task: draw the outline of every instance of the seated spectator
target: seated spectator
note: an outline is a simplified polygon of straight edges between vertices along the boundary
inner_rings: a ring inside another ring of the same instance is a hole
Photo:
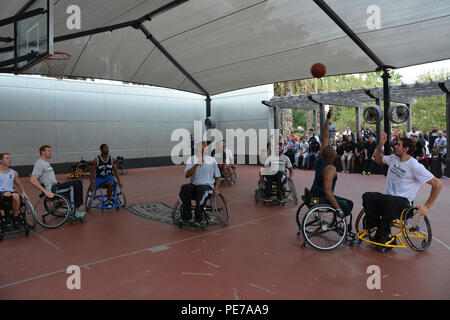
[[[343,168],[342,172],[347,173],[352,172],[354,168],[351,168],[351,161],[354,155],[355,144],[352,140],[352,137],[349,133],[346,137],[347,141],[343,144],[343,150],[344,152],[341,158],[342,168]]]
[[[365,144],[364,137],[362,133],[360,133],[358,137],[358,139],[355,145],[354,154],[356,156],[354,156],[351,161],[353,170],[355,167],[355,160],[358,160],[360,170],[364,170],[364,163],[365,155],[364,150]]]
[[[351,140],[353,141],[355,140],[353,132],[351,131],[349,126],[347,126],[345,132],[344,130],[343,135],[345,138],[348,134],[349,135],[351,136]]]
[[[413,134],[418,136],[419,134],[419,132],[418,132],[416,127],[412,127],[412,131],[408,132],[407,135],[408,138],[411,138],[412,133]]]
[[[343,149],[343,145],[344,141],[342,135],[339,135],[337,140],[336,143],[336,151],[338,156],[342,156],[343,152],[344,152]]]
[[[292,138],[289,138],[286,150],[284,153],[289,159],[291,161],[291,165],[293,163],[295,163],[295,155],[299,150],[299,143],[295,141],[295,136],[294,138],[290,137]]]
[[[376,142],[376,132],[374,132],[372,127],[369,127],[368,130],[368,135],[367,140],[368,142],[368,139],[371,135],[374,139],[375,144]]]
[[[360,129],[361,128],[357,133],[359,139],[359,135],[362,135],[364,141],[366,141],[367,140],[369,136],[369,132],[365,127],[364,123],[361,123]]]
[[[430,151],[432,150],[434,146],[434,142],[438,137],[438,130],[439,132],[437,125],[433,125],[433,129],[429,134],[429,147]]]
[[[319,142],[317,141],[316,136],[312,136],[310,139],[309,144],[309,154],[306,161],[306,168],[313,170],[317,159],[319,155],[320,148],[321,146]]]
[[[438,131],[438,137],[434,142],[434,146],[439,150],[438,157],[442,159],[445,158],[445,157],[447,153],[447,140],[444,136],[442,131]]]
[[[333,125],[330,121],[329,126],[329,130],[328,128],[330,141],[332,139],[334,142],[336,134],[336,129],[335,125]]]
[[[295,158],[295,164],[298,168],[302,168],[302,170],[305,166],[306,160],[307,155],[308,157],[309,148],[309,144],[307,140],[309,139],[308,135],[304,135],[300,140],[299,147],[299,151],[296,153]]]
[[[367,172],[367,175],[369,175],[374,171],[375,165],[375,161],[374,154],[376,147],[376,145],[373,137],[369,137],[369,141],[365,143],[364,150],[364,169],[362,173],[364,176]]]
[[[413,131],[410,136],[411,139],[414,143],[415,147],[415,151],[413,152],[413,156],[417,161],[425,166],[426,166],[426,164],[424,160],[425,158],[425,148],[423,144],[419,141],[418,137],[418,133],[414,133]]]

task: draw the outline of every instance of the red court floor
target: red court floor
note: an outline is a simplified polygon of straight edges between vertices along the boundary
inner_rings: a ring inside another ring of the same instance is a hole
[[[365,243],[352,248],[345,244],[330,253],[299,248],[303,240],[296,237],[297,227],[295,220],[296,205],[288,204],[284,207],[268,207],[254,203],[258,167],[238,166],[238,181],[233,187],[222,186],[221,191],[228,201],[231,211],[231,224],[225,228],[214,226],[205,231],[186,229],[181,230],[175,226],[138,217],[123,209],[103,212],[91,210],[84,224],[72,223],[55,230],[46,230],[37,225],[35,230],[28,238],[22,234],[6,235],[0,246],[0,299],[200,299],[204,300],[269,299],[450,299],[450,181],[442,180],[443,190],[428,215],[432,225],[433,239],[431,246],[425,253],[417,254],[409,249],[394,249],[383,255]],[[186,183],[182,166],[132,169],[122,178],[128,204],[162,202],[173,205],[181,184]],[[384,191],[385,176],[365,176],[339,173],[336,194],[352,199],[355,204],[354,221],[361,208],[361,194],[367,191]],[[68,290],[65,284],[69,275],[65,271],[69,265],[81,266],[81,290]],[[294,181],[299,194],[312,184],[313,172],[295,170]],[[381,271],[381,289],[369,290],[367,286],[368,275],[367,268],[371,265],[378,265]],[[431,187],[425,184],[418,193],[416,203],[424,203]],[[25,186],[34,204],[37,196],[27,178],[23,178]],[[84,180],[85,189],[89,181]],[[61,174],[58,179],[65,180]]]

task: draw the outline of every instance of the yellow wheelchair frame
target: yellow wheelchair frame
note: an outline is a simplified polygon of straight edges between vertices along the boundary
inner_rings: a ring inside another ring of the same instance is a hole
[[[393,221],[392,227],[400,230],[394,235],[392,235],[388,241],[384,243],[375,242],[370,239],[370,234],[375,231],[376,231],[377,227],[368,230],[364,228],[364,221],[363,217],[365,213],[365,209],[362,209],[357,218],[355,224],[358,243],[362,241],[375,245],[383,247],[382,252],[386,252],[388,248],[404,248],[408,247],[412,250],[418,253],[421,253],[427,250],[430,245],[432,238],[431,227],[428,219],[426,216],[422,217],[427,228],[428,234],[420,233],[420,226],[414,226],[412,227],[408,225],[407,220],[415,216],[413,213],[416,208],[414,206],[410,206],[402,211],[400,218]],[[420,247],[416,246],[410,239],[423,239]],[[397,239],[399,244],[397,244]]]

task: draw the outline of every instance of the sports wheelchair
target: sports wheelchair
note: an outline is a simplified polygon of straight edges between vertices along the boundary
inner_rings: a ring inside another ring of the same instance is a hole
[[[312,197],[308,188],[305,188],[305,192],[302,198],[303,202],[299,207],[296,214],[296,220],[299,230],[297,233],[298,238],[301,233],[305,242],[300,246],[305,249],[307,244],[320,251],[328,251],[336,248],[343,243],[348,243],[352,248],[356,242],[356,234],[352,232],[352,215],[350,214],[343,218],[339,217],[336,209],[327,203],[320,203],[320,198]],[[300,212],[304,206],[308,209],[300,223]],[[348,216],[350,221],[347,221]]]
[[[260,183],[258,180],[258,187],[255,191],[255,203],[262,201],[264,205],[279,205],[283,206],[287,203],[292,203],[293,201],[296,205],[298,202],[298,197],[296,189],[293,181],[288,179],[285,174],[286,180],[283,181],[282,190],[281,200],[277,200],[277,182],[272,180],[272,186],[271,195],[267,200],[265,197],[265,185]]]
[[[205,231],[208,226],[215,225],[220,225],[224,227],[228,226],[230,222],[230,211],[227,202],[221,193],[216,197],[211,193],[205,200],[205,204],[203,208],[203,218],[201,223],[196,225],[195,223],[184,224],[181,217],[182,207],[179,199],[177,199],[172,212],[172,217],[173,223],[181,229],[185,227],[200,227],[202,231]],[[192,215],[194,216],[194,214],[196,207],[194,204],[191,208]]]
[[[12,197],[3,197],[0,201],[0,241],[2,241],[6,233],[15,232],[21,232],[20,229],[26,233],[24,234],[28,237],[30,230],[33,230],[36,224],[36,218],[33,206],[32,205],[29,200],[20,195],[20,204],[19,213],[17,219],[13,219],[12,210]]]
[[[75,214],[75,209],[66,196],[68,193],[57,193],[53,192],[54,196],[52,198],[48,198],[44,193],[41,193],[38,200],[35,205],[34,210],[35,216],[38,224],[44,228],[53,229],[57,228],[68,222],[81,221],[79,222],[84,223],[84,217],[77,217]]]
[[[88,189],[86,193],[85,204],[86,211],[89,211],[91,208],[100,209],[102,213],[104,209],[109,209],[116,208],[117,211],[122,207],[126,207],[126,198],[121,187],[117,183],[114,179],[113,182],[113,191],[111,199],[113,203],[110,208],[107,204],[107,192],[103,193],[103,189],[107,189],[107,183],[95,183],[95,187],[93,193]]]
[[[236,183],[237,177],[236,171],[235,168],[229,165],[226,165],[221,171],[221,183],[225,183],[229,186],[230,186]]]
[[[363,241],[381,247],[381,252],[384,253],[391,248],[404,248],[408,247],[412,250],[418,253],[422,253],[428,249],[432,240],[432,235],[430,222],[426,216],[422,217],[415,215],[414,211],[418,209],[412,205],[401,212],[400,218],[392,221],[391,226],[392,227],[399,230],[395,235],[390,235],[388,240],[384,243],[375,242],[374,237],[377,227],[372,228],[369,230],[366,224],[366,218],[365,209],[362,209],[358,216],[355,224],[358,240],[358,244]]]

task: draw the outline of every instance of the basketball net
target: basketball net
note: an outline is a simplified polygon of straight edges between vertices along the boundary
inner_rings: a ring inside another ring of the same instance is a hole
[[[55,52],[43,61],[47,66],[47,73],[49,77],[53,77],[59,79],[63,79],[64,73],[65,70],[71,58],[71,55],[67,53],[63,52]]]

